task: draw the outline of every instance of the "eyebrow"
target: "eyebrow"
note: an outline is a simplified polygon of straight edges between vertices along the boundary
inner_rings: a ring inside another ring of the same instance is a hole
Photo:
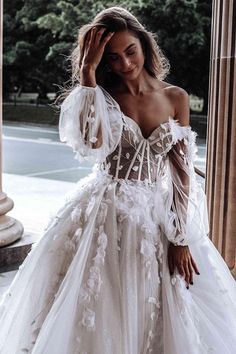
[[[124,51],[125,52],[129,49],[131,49],[129,48],[133,46],[137,44],[134,43],[131,43]],[[108,55],[113,55],[118,53],[112,52],[108,52]]]

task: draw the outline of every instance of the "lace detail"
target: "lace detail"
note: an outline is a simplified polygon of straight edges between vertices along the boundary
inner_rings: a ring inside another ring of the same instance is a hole
[[[84,304],[84,309],[82,313],[82,319],[77,323],[87,329],[87,331],[96,331],[96,316],[95,312],[93,308],[93,304],[92,299],[96,302],[98,298],[101,288],[102,283],[101,274],[101,268],[104,263],[106,252],[107,242],[108,242],[106,233],[104,231],[104,225],[107,215],[108,206],[110,202],[110,199],[106,199],[101,203],[99,212],[96,219],[95,234],[94,236],[97,238],[97,246],[96,255],[92,259],[92,264],[88,270],[89,275],[86,283],[82,286],[79,297],[79,304]],[[76,340],[81,342],[82,338],[78,337],[77,336]]]
[[[191,293],[186,289],[185,282],[183,278],[180,274],[176,274],[171,277],[171,285],[175,288],[176,300],[176,304],[179,308],[181,318],[186,327],[191,331],[192,335],[191,344],[193,348],[198,349],[199,353],[203,352],[207,353],[214,353],[215,348],[206,344],[202,335],[198,334],[201,333],[200,327],[201,325],[197,314],[194,308],[194,304]]]
[[[173,143],[173,136],[171,133],[169,121],[161,125],[155,129],[148,139],[143,138],[135,122],[134,124],[130,118],[127,122],[127,117],[123,115],[123,129],[121,139],[116,149],[107,157],[105,162],[102,164],[102,168],[106,170],[116,179],[120,179],[142,181],[146,180],[151,184],[164,175],[165,158]]]
[[[80,161],[86,160],[99,161],[103,161],[109,153],[113,151],[119,142],[122,128],[122,120],[118,108],[113,105],[111,101],[104,94],[101,88],[98,86],[94,87],[96,88],[77,85],[62,103],[59,121],[59,128],[60,140],[70,146],[76,154],[74,157]]]

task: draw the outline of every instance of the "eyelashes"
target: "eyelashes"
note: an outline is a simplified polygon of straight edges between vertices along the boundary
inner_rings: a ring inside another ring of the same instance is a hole
[[[115,61],[119,58],[117,57],[113,57],[111,55],[109,59],[113,61]],[[134,55],[136,52],[134,51],[130,52],[128,52],[127,55],[130,56]]]

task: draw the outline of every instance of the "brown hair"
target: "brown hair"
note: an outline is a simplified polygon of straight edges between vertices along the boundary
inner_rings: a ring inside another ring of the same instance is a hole
[[[77,45],[71,54],[72,74],[72,86],[76,85],[76,83],[80,82],[80,73],[84,50],[84,46],[88,32],[93,27],[106,27],[105,35],[109,32],[115,32],[129,30],[140,40],[145,56],[144,66],[148,73],[153,77],[163,80],[169,72],[170,67],[168,61],[157,44],[154,34],[146,30],[138,20],[127,10],[121,7],[110,7],[98,13],[91,23],[83,26],[79,29]],[[111,72],[107,73],[107,68],[104,55],[98,66],[96,72],[96,80],[99,85],[111,86],[115,78],[117,81],[117,76]]]

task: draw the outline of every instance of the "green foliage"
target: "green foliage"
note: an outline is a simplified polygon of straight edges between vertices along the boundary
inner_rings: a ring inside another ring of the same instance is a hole
[[[156,34],[158,39],[159,44],[170,61],[171,67],[171,74],[168,78],[169,81],[181,86],[191,93],[205,98],[205,103],[208,93],[208,81],[209,71],[210,49],[211,21],[211,2],[200,0],[168,0],[164,1],[156,0],[146,1],[137,11],[136,14],[147,28]]]
[[[13,85],[22,86],[24,90],[35,90],[39,87],[46,92],[54,90],[54,84],[63,84],[69,77],[67,59],[76,40],[78,29],[83,25],[91,21],[94,16],[101,10],[110,6],[122,6],[131,11],[145,27],[156,35],[160,46],[170,61],[171,65],[171,73],[167,80],[185,88],[188,92],[207,98],[209,63],[210,31],[211,23],[211,2],[204,0],[138,0],[116,1],[100,0],[95,2],[91,0],[70,0],[66,1],[46,0],[12,0],[10,4],[4,4],[4,71],[9,79],[3,83],[6,91],[12,90]]]

